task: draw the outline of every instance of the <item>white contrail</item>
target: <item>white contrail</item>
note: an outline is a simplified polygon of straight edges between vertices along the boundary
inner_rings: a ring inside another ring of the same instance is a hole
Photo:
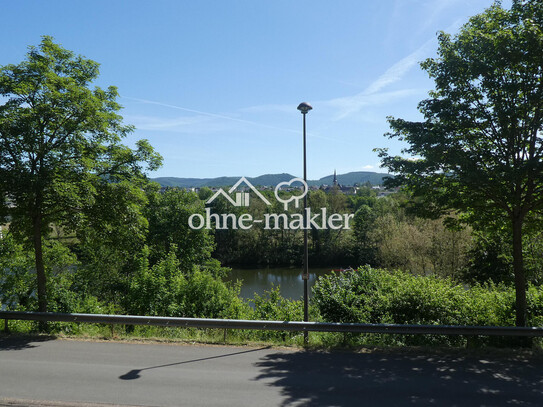
[[[178,106],[155,101],[148,100],[139,98],[135,98],[126,96],[120,96],[123,98],[147,104],[151,104],[170,108],[198,114],[211,117],[227,120],[238,122],[251,125],[297,134],[301,132],[298,130],[288,129],[256,122],[219,114],[201,111],[193,109]],[[327,140],[335,141],[335,139],[327,137],[317,135],[307,132],[308,137],[312,137]]]
[[[299,131],[291,129],[282,128],[268,125],[252,121],[246,120],[224,115],[196,110],[160,102],[137,98],[122,96],[123,98],[136,101],[143,103],[156,105],[184,111],[194,113],[211,117],[233,121],[267,128],[289,132],[295,133],[299,133]]]

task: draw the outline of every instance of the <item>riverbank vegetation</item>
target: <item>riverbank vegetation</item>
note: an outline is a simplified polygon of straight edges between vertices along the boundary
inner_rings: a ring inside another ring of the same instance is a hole
[[[407,196],[400,192],[379,199],[372,188],[362,188],[357,196],[342,196],[345,202],[358,202],[352,230],[343,230],[341,238],[351,242],[349,253],[366,266],[321,277],[310,296],[310,321],[378,323],[512,326],[515,321],[515,296],[512,281],[512,266],[504,240],[466,228],[449,229],[439,220],[428,220],[409,213],[406,207]],[[145,192],[145,203],[139,210],[144,216],[146,227],[140,236],[126,236],[127,243],[114,245],[97,233],[91,241],[56,232],[47,237],[43,251],[46,268],[49,311],[55,312],[106,313],[181,317],[278,320],[303,320],[303,302],[282,297],[277,287],[251,299],[240,299],[240,283],[224,282],[230,270],[213,257],[216,246],[213,230],[193,230],[188,227],[188,217],[193,213],[204,213],[204,200],[195,193],[176,189],[160,191],[157,185],[150,184]],[[4,309],[33,311],[37,309],[33,250],[6,229],[0,242],[0,301]],[[311,333],[311,345],[329,347],[391,345],[501,346],[511,344],[507,338],[473,338],[440,336],[354,335]],[[56,334],[107,337],[157,337],[168,340],[224,342],[225,331],[191,329],[187,330],[140,327],[109,327],[84,324],[51,323],[47,329]],[[536,234],[528,239],[532,262],[528,292],[528,323],[533,326],[543,325],[543,291],[540,285],[541,249]],[[226,340],[230,343],[268,342],[287,345],[303,345],[303,334],[289,332],[228,330]],[[11,321],[11,331],[25,332],[39,328],[34,323]],[[301,247],[290,247],[292,257],[301,257]],[[500,242],[489,251],[486,242]],[[310,246],[315,247],[314,235],[310,233]]]
[[[417,324],[486,325],[541,325],[543,321],[543,241],[540,237],[543,208],[543,128],[541,58],[543,7],[530,2],[514,1],[511,10],[505,10],[497,3],[464,26],[456,37],[440,34],[438,58],[425,61],[422,65],[436,81],[436,89],[420,106],[426,120],[419,123],[390,118],[392,136],[408,142],[410,157],[390,156],[386,150],[379,150],[385,166],[398,176],[388,182],[392,193],[380,197],[372,186],[360,186],[354,195],[344,195],[339,187],[309,191],[308,204],[314,214],[322,211],[353,217],[350,228],[321,228],[314,224],[309,231],[309,265],[356,269],[321,278],[314,288],[310,306],[311,321]],[[229,227],[191,228],[189,218],[206,216],[206,203],[214,192],[203,187],[196,193],[174,188],[164,190],[147,179],[145,171],[157,169],[162,159],[144,139],[133,150],[119,143],[133,128],[122,124],[115,87],[89,89],[89,84],[98,76],[98,64],[63,49],[46,36],[39,47],[32,47],[25,62],[0,69],[0,93],[7,100],[0,111],[0,212],[2,231],[0,242],[0,306],[6,310],[129,314],[212,318],[302,320],[302,302],[281,297],[277,288],[248,301],[240,298],[240,283],[225,283],[228,266],[255,266],[301,265],[304,232],[298,228]],[[372,344],[465,346],[469,344],[507,345],[509,340],[458,337],[314,334],[314,343],[358,345]],[[219,196],[207,209],[239,219],[244,213],[256,220],[275,213],[301,214],[302,208],[286,208],[268,190],[251,197],[249,207],[235,206]],[[301,334],[282,332],[232,331],[227,336],[234,341],[271,341],[289,344],[301,344]],[[194,336],[216,335],[206,331],[123,327],[116,334]],[[51,332],[90,333],[79,324],[48,324]],[[12,322],[12,330],[34,329],[30,322]]]
[[[467,286],[436,276],[417,276],[407,272],[376,269],[366,266],[359,269],[322,277],[314,287],[310,309],[310,320],[324,322],[413,324],[440,325],[511,326],[515,320],[515,294],[512,285],[490,283]],[[211,269],[196,269],[187,275],[175,272],[177,262],[172,257],[151,272],[147,270],[136,277],[130,296],[128,311],[133,314],[211,318],[270,320],[290,321],[302,319],[302,302],[283,298],[276,287],[251,300],[239,299],[239,286],[230,286],[219,280]],[[299,332],[168,328],[133,326],[116,326],[70,323],[50,323],[49,332],[62,336],[73,336],[112,339],[145,339],[209,343],[228,343],[235,344],[270,343],[278,345],[303,346],[303,334]],[[330,348],[380,346],[408,346],[499,347],[515,345],[514,338],[431,335],[410,335],[310,333],[310,343],[312,347]],[[92,296],[73,296],[73,290],[61,290],[57,290],[55,310],[61,312],[116,313],[123,312],[118,308],[104,303]],[[529,325],[543,326],[543,288],[530,285],[527,291]],[[20,333],[34,332],[38,325],[25,321],[11,321],[9,325],[12,331]],[[539,338],[534,344],[541,345]]]

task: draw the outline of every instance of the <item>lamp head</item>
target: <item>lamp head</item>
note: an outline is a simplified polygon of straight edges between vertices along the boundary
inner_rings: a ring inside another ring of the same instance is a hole
[[[305,114],[311,110],[312,110],[312,106],[308,103],[306,102],[301,102],[297,108],[303,114]]]

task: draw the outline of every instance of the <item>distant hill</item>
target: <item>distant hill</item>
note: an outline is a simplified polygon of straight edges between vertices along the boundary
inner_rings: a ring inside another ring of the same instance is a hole
[[[160,177],[151,179],[164,187],[196,188],[203,187],[221,187],[233,185],[238,181],[240,177],[229,177],[207,178],[189,178],[167,177]],[[268,174],[255,177],[246,177],[254,186],[274,186],[281,182],[288,181],[295,177],[289,174],[284,173],[282,174]]]
[[[164,187],[196,188],[205,187],[222,187],[232,185],[238,181],[240,177],[197,178],[161,177],[151,179]],[[337,177],[339,184],[344,185],[364,184],[368,182],[373,185],[381,185],[384,177],[390,176],[388,174],[372,172],[351,172],[344,174],[338,174]],[[246,177],[254,186],[274,186],[282,182],[290,181],[295,176],[285,173],[280,174],[267,174],[256,177]],[[308,180],[308,185],[319,186],[325,184],[330,186],[333,182],[333,175],[329,175],[318,180]]]
[[[338,183],[342,185],[353,185],[357,184],[361,185],[368,182],[373,185],[381,185],[383,182],[383,178],[391,175],[384,173],[369,172],[361,171],[359,172],[351,172],[344,174],[338,174],[337,179]],[[333,175],[329,175],[320,179],[316,181],[308,181],[308,185],[314,185],[319,186],[324,184],[327,185],[332,185],[333,181]]]

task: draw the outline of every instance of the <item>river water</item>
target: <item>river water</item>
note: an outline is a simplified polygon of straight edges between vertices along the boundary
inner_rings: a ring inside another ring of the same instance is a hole
[[[245,299],[250,299],[254,298],[254,293],[261,295],[272,288],[279,286],[281,295],[286,298],[297,300],[303,299],[303,291],[302,268],[271,268],[249,269],[239,269],[233,268],[225,280],[230,281],[243,280],[240,296]],[[311,296],[311,289],[319,276],[323,276],[332,273],[331,268],[310,268],[309,273],[308,288],[309,296]]]

